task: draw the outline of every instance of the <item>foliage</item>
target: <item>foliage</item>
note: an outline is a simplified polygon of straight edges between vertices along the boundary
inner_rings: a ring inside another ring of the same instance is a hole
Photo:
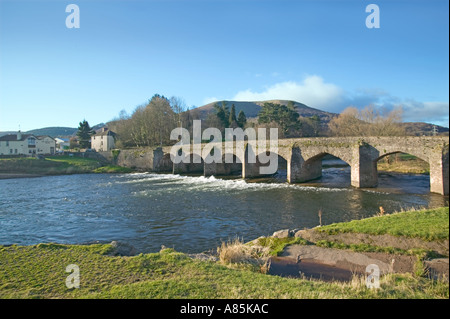
[[[146,104],[138,106],[130,116],[125,111],[121,111],[118,118],[108,123],[109,128],[117,134],[117,142],[116,146],[120,148],[149,146],[162,145],[169,145],[176,142],[170,140],[170,134],[173,129],[180,125],[185,128],[189,128],[188,123],[192,122],[193,117],[190,111],[186,109],[182,100],[178,98],[173,97],[169,99],[156,93]]]
[[[239,127],[244,128],[247,122],[247,119],[245,114],[243,110],[241,110],[238,114],[237,120],[237,124]]]
[[[382,112],[372,106],[368,106],[361,110],[354,107],[347,108],[337,117],[336,117],[329,122],[329,128],[332,136],[405,136],[405,131],[404,126],[401,125],[402,109],[400,108],[396,108],[389,112]]]
[[[222,129],[227,128],[229,127],[230,123],[230,112],[227,105],[225,101],[224,100],[220,106],[216,103],[214,106],[214,107],[216,110],[216,116],[219,120],[222,127],[221,126]]]
[[[78,138],[78,142],[81,148],[90,148],[91,146],[91,136],[96,133],[91,128],[89,124],[86,120],[83,120],[83,121],[79,123],[78,130],[76,134]]]
[[[293,103],[290,103],[288,106],[269,102],[265,102],[262,107],[258,115],[258,124],[270,123],[274,122],[278,124],[282,130],[283,135],[287,137],[290,135],[291,131],[294,131],[300,129],[299,115],[296,111]]]

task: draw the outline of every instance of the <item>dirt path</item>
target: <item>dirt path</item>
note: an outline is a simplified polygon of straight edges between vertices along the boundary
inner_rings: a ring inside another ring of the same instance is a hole
[[[371,252],[356,252],[348,250],[321,247],[313,245],[292,245],[285,248],[281,256],[270,258],[269,274],[284,276],[312,278],[326,280],[350,281],[354,275],[367,275],[366,270],[367,265],[376,264],[380,270],[380,275],[391,273],[415,273],[418,260],[416,256]],[[347,233],[332,235],[325,234],[312,229],[297,231],[294,237],[300,237],[314,243],[320,240],[326,240],[332,242],[348,244],[359,244],[364,243],[376,246],[401,248],[407,250],[413,248],[422,248],[432,250],[440,254],[448,256],[449,247],[448,240],[442,241],[427,242],[416,238],[397,237],[389,235],[376,235]],[[443,278],[448,281],[449,275],[449,258],[437,258],[424,261],[425,270],[430,278]]]
[[[366,275],[366,266],[373,264],[377,265],[380,270],[380,274],[414,272],[414,266],[417,260],[415,256],[410,256],[376,253],[363,253],[337,249],[326,248],[310,245],[293,245],[287,247],[281,256],[272,258],[269,273],[274,275],[298,277],[301,276],[325,280],[332,280],[347,281],[352,279],[353,275]]]

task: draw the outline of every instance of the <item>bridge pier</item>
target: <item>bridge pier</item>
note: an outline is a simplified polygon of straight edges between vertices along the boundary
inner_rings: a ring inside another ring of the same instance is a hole
[[[377,187],[378,183],[377,159],[379,156],[379,151],[373,147],[367,144],[363,143],[362,145],[358,145],[354,147],[352,151],[351,176],[351,186],[358,188],[372,188]]]
[[[443,150],[435,151],[430,154],[430,162],[429,160],[430,168],[430,192],[439,194],[444,195],[449,195],[449,146],[447,145]]]

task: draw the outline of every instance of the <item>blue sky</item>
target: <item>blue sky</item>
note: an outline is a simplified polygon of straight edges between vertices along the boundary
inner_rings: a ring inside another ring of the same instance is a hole
[[[76,126],[84,118],[92,125],[114,119],[123,108],[129,113],[156,94],[182,98],[187,106],[200,106],[215,100],[247,100],[291,99],[325,111],[338,112],[349,106],[363,107],[370,104],[387,109],[402,104],[405,121],[422,121],[449,126],[449,3],[445,0],[400,1],[362,0],[303,1],[285,0],[228,0],[80,1],[16,1],[0,0],[0,131],[21,129],[26,130],[50,126]],[[73,2],[80,8],[80,29],[67,29],[65,7]],[[367,29],[365,7],[371,3],[378,4],[380,11],[380,28]]]

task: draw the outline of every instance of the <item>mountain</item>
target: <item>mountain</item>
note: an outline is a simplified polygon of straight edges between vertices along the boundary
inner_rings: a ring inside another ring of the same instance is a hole
[[[234,104],[236,109],[236,114],[238,114],[242,109],[247,118],[256,118],[263,104],[267,102],[272,103],[286,105],[290,102],[287,100],[269,100],[265,101],[256,101],[250,102],[233,101],[221,101],[210,103],[192,110],[197,113],[200,119],[205,119],[211,113],[215,113],[214,105],[217,104],[221,105],[224,102],[230,109],[232,104]],[[305,117],[310,117],[316,115],[320,117],[321,121],[327,123],[334,117],[338,115],[338,114],[322,111],[308,106],[304,104],[298,102],[292,101],[296,109],[300,116]]]
[[[42,135],[47,135],[53,137],[53,138],[58,137],[68,137],[75,136],[78,129],[79,128],[63,127],[44,127],[46,128],[35,129],[24,132],[22,133],[27,134],[32,134],[37,136]],[[93,130],[97,130],[101,128],[106,125],[103,122],[92,127]],[[3,131],[5,132],[0,132],[0,136],[11,134],[17,134],[17,132],[15,131]]]
[[[215,110],[214,105],[217,104],[221,105],[224,102],[230,109],[232,104],[234,104],[236,109],[236,114],[238,114],[240,110],[243,110],[247,118],[256,118],[262,106],[265,102],[275,103],[287,105],[289,101],[287,100],[270,100],[266,101],[258,101],[248,102],[232,101],[221,101],[210,103],[192,110],[194,113],[195,111],[200,119],[206,119],[209,114],[214,114]],[[449,128],[444,127],[427,123],[417,122],[405,122],[401,124],[405,127],[407,135],[412,136],[431,136],[433,133],[434,127],[437,135],[449,135]],[[298,102],[293,101],[297,111],[301,117],[309,117],[316,115],[320,117],[322,125],[326,126],[331,119],[339,115],[339,114],[319,110]]]
[[[53,137],[66,137],[74,135],[77,131],[77,128],[63,127],[45,127],[47,128],[34,129],[23,133],[37,135],[47,135]]]
[[[427,123],[419,122],[405,122],[401,124],[404,126],[407,135],[422,136],[430,136],[434,134],[434,129],[436,133],[438,135],[444,135],[448,136],[449,134],[449,128],[444,127]]]

